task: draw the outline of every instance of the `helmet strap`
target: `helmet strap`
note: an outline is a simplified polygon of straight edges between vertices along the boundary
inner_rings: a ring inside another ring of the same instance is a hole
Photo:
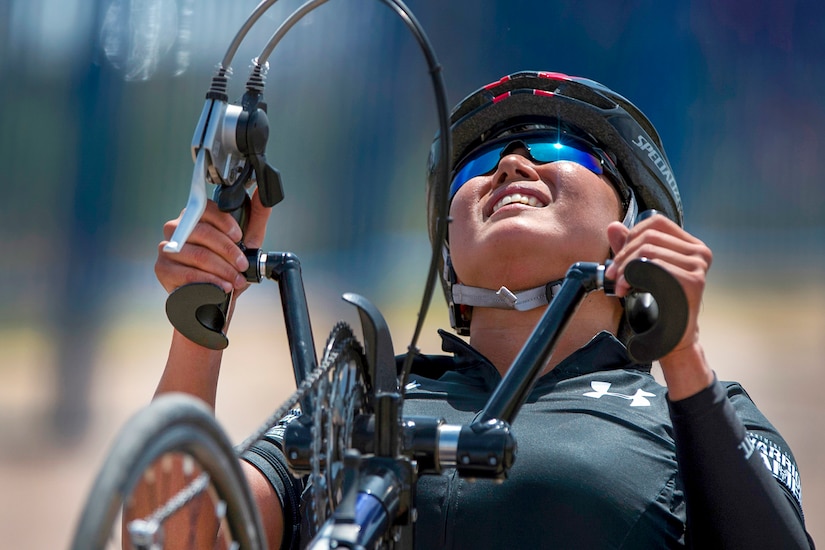
[[[631,229],[635,224],[639,211],[638,203],[632,190],[633,189],[628,188],[629,194],[625,215],[622,224]]]
[[[523,291],[514,292],[503,286],[498,291],[494,290],[457,284],[452,285],[452,295],[453,303],[472,306],[525,311],[548,305],[561,286],[563,279],[559,279],[551,282],[546,285]]]
[[[472,306],[525,311],[548,305],[560,289],[564,279],[554,280],[542,286],[522,291],[514,292],[503,285],[497,290],[469,286],[458,283],[453,269],[448,247],[446,245],[441,249],[444,261],[444,279],[447,283],[451,322],[452,326],[462,335],[469,335],[469,322],[465,320],[465,316],[460,306]],[[638,215],[638,204],[634,194],[631,189],[624,218],[622,222],[627,228],[632,228]]]

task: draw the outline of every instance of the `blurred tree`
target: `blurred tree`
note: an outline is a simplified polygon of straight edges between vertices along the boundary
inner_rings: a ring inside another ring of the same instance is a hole
[[[111,286],[111,270],[108,260],[113,232],[111,216],[113,189],[116,184],[116,169],[118,158],[118,139],[120,131],[118,108],[124,83],[122,77],[99,58],[98,42],[94,33],[77,52],[76,65],[67,96],[68,104],[76,109],[78,118],[75,140],[76,167],[68,189],[68,213],[64,244],[67,261],[55,302],[53,321],[56,329],[57,367],[56,398],[53,413],[53,425],[60,440],[71,442],[83,433],[88,420],[90,383],[107,294]],[[106,3],[102,0],[96,0],[92,13],[95,29],[101,29]]]

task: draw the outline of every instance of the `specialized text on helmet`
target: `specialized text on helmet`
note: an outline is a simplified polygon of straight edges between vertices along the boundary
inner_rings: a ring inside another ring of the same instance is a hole
[[[658,169],[671,188],[676,189],[676,184],[675,179],[669,166],[656,147],[651,144],[646,138],[641,135],[639,135],[636,141],[631,142],[643,151],[647,151],[649,158]]]

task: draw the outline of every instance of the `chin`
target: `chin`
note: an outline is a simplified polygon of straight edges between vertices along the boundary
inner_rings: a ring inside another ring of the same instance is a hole
[[[504,286],[513,291],[526,290],[547,284],[563,277],[574,262],[554,255],[549,252],[538,252],[534,249],[528,251],[512,247],[493,254],[479,254],[469,258],[454,257],[453,261],[459,280],[468,285],[496,290]]]

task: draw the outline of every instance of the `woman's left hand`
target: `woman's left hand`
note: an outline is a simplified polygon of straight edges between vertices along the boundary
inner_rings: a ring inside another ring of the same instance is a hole
[[[641,258],[647,258],[664,268],[677,279],[685,292],[689,310],[687,327],[682,338],[673,350],[659,360],[667,382],[671,399],[681,399],[704,389],[713,381],[713,374],[706,362],[699,341],[698,317],[706,284],[707,273],[712,262],[712,252],[703,242],[663,215],[653,215],[630,229],[616,221],[608,227],[608,239],[615,255],[612,265],[607,269],[605,276],[615,281],[615,294],[622,298],[632,289],[624,277],[624,269],[631,261]]]

